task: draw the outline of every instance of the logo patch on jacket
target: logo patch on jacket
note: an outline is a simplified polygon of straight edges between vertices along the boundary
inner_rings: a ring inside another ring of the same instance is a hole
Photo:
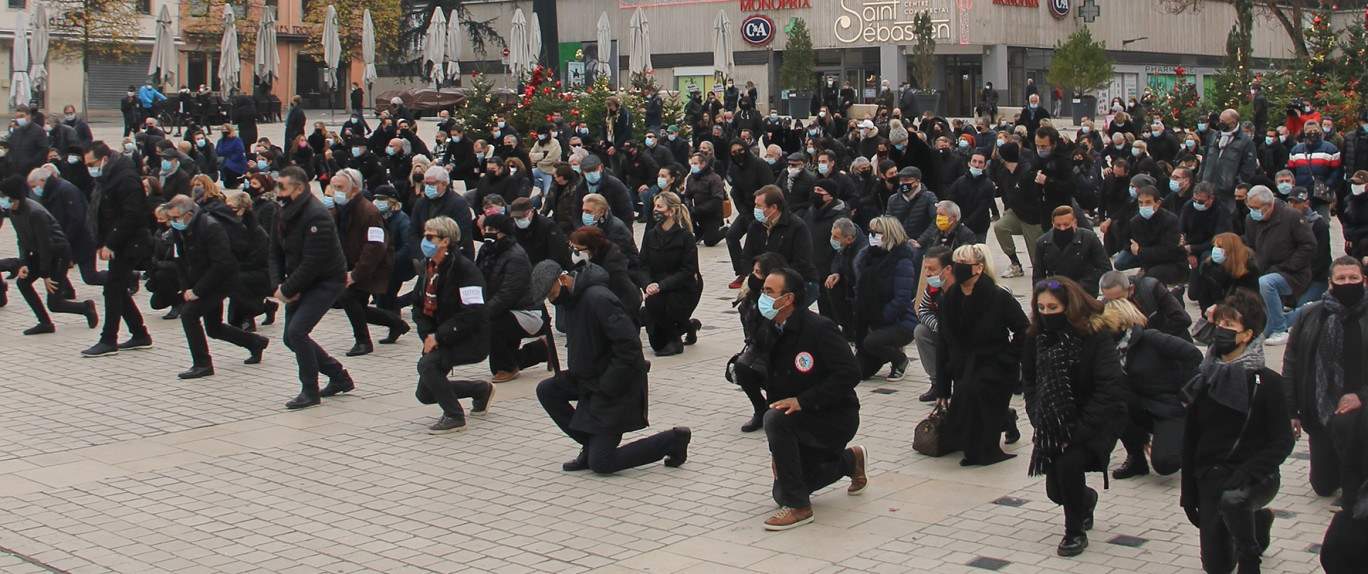
[[[813,357],[809,352],[800,352],[795,358],[795,366],[798,371],[802,373],[807,373],[811,371],[815,364]]]

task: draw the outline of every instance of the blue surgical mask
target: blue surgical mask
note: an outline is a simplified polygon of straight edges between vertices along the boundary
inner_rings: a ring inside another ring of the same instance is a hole
[[[170,220],[170,226],[174,229],[178,231],[183,231],[188,227],[187,223],[181,220],[177,219],[177,220]]]
[[[766,157],[766,162],[770,165],[775,165],[777,161],[776,158],[770,157]]]
[[[1180,183],[1176,180],[1170,179],[1169,184],[1170,190],[1174,192],[1178,192],[1180,188]]]
[[[338,191],[333,191],[333,200],[336,205],[345,205],[348,200],[346,193]]]
[[[842,244],[833,238],[829,239],[829,241],[831,246],[833,250],[838,251],[838,252],[842,250]]]
[[[831,168],[829,164],[819,163],[817,166],[819,174],[825,175],[829,173]]]
[[[1197,122],[1197,129],[1200,131],[1206,131],[1207,129],[1207,123],[1203,122],[1199,122],[1198,124]]]
[[[27,118],[18,118],[16,121],[17,125],[22,128],[27,126],[29,121]]]
[[[88,172],[92,178],[99,178],[102,173],[102,165],[100,166],[88,166]]]
[[[815,148],[811,147],[808,147],[804,150],[806,151],[808,155],[815,155]]]
[[[195,142],[197,147],[205,147],[207,144],[207,140],[205,139],[197,139]]]
[[[424,195],[429,199],[436,199],[438,196],[439,190],[437,185],[433,184],[429,184],[424,186]]]
[[[1226,254],[1223,248],[1219,247],[1213,247],[1211,251],[1211,259],[1213,263],[1220,264],[1224,264],[1226,261]]]
[[[1136,157],[1140,156],[1141,152],[1142,151],[1138,148],[1134,148],[1134,146],[1131,150],[1131,154]]]
[[[975,177],[981,176],[984,172],[983,168],[973,167],[972,166],[968,168],[971,175]]]
[[[1194,201],[1192,205],[1195,210],[1199,212],[1203,212],[1208,209],[1207,205],[1204,203]]]
[[[894,148],[900,151],[904,151],[906,148],[906,144],[896,144]]]
[[[1277,184],[1277,188],[1280,194],[1285,196],[1289,194],[1294,186],[1288,182],[1282,182]]]
[[[1085,135],[1089,134],[1091,132],[1091,128],[1087,126],[1083,126],[1081,129],[1081,133]]]
[[[597,185],[601,181],[602,175],[602,171],[596,171],[594,172],[586,173],[585,177],[587,181],[590,185]]]
[[[657,177],[657,187],[662,190],[668,189],[667,188],[668,183],[666,178],[662,177]]]
[[[771,113],[768,117],[772,120],[777,120],[778,118],[778,114],[776,113]]]
[[[81,160],[80,156],[76,155],[71,155],[67,157],[67,163],[71,165],[77,164]]]
[[[700,166],[696,164],[691,164],[690,169],[691,174],[697,174],[701,172],[701,166]]]
[[[171,161],[163,159],[160,163],[161,171],[164,172],[168,172],[172,170],[173,166]]]
[[[374,205],[381,214],[386,213],[390,208],[388,202],[380,199],[373,200]]]
[[[1151,133],[1153,138],[1158,138],[1162,136],[1164,131],[1160,130],[1153,130]]]
[[[579,173],[581,172],[581,168],[579,164],[575,164],[571,165],[571,167],[574,172]]]
[[[646,138],[644,141],[645,145],[649,147],[654,146],[656,142],[654,138]]]
[[[386,150],[387,155],[391,156],[395,156],[397,154],[397,150],[394,148],[387,147]]]
[[[1132,186],[1130,187],[1129,188],[1129,194],[1132,199],[1134,199],[1138,197],[1138,191],[1136,187]]]
[[[420,244],[421,251],[426,258],[430,258],[434,257],[438,250],[438,246],[429,239],[423,238]]]
[[[497,123],[499,128],[502,129],[506,127],[506,122],[504,121],[498,121]]]
[[[767,319],[773,320],[777,316],[779,309],[774,308],[775,298],[774,298],[762,293],[759,298],[757,305],[759,312]]]
[[[1150,219],[1155,213],[1155,207],[1151,206],[1140,206],[1139,209],[1139,214],[1145,219]]]
[[[1253,221],[1262,221],[1264,217],[1264,212],[1260,209],[1251,209],[1249,215]]]
[[[1001,139],[997,139],[995,144],[998,148],[999,147],[1005,144],[1007,140]]]
[[[595,225],[596,219],[592,214],[582,213],[581,221],[584,226],[591,226]]]
[[[968,148],[969,147],[969,143],[968,141],[964,139],[960,139],[958,143],[958,147],[962,149]]]
[[[1268,145],[1273,145],[1277,139],[1278,138],[1272,137],[1265,137],[1265,144]]]
[[[1039,105],[1035,103],[1032,103],[1028,105],[1031,110],[1038,109]]]
[[[462,141],[462,136],[453,136],[450,138],[452,142],[454,142],[458,143]]]
[[[1191,149],[1196,147],[1196,143],[1198,143],[1194,140],[1186,140],[1184,143],[1187,148]]]
[[[32,187],[32,192],[36,197],[41,198],[45,192],[44,186]]]
[[[352,147],[350,151],[351,151],[351,155],[354,157],[358,157],[361,155],[361,151],[362,151],[360,147]]]
[[[322,204],[326,208],[331,209],[335,207],[335,203],[333,197],[330,195],[323,195],[321,199]]]
[[[268,167],[268,163],[264,160],[259,160],[255,163],[259,171],[266,171]]]
[[[756,206],[753,210],[753,217],[757,222],[764,223],[768,220],[763,209]]]
[[[11,201],[8,197],[0,197],[0,209],[7,210],[11,209],[13,205]]]
[[[934,275],[927,278],[927,282],[929,286],[936,289],[940,289],[944,286],[944,282],[940,275]]]

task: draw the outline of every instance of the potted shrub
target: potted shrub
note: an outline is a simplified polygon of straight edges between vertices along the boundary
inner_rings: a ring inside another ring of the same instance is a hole
[[[803,19],[797,18],[787,30],[788,40],[784,51],[780,75],[781,89],[789,91],[787,113],[796,118],[807,118],[810,113],[815,77],[815,62],[811,38]]]
[[[935,66],[935,55],[936,49],[935,32],[928,11],[923,11],[914,16],[913,25],[916,42],[913,48],[913,74],[917,84],[914,93],[914,99],[920,112],[933,111],[936,115],[940,116],[940,93],[931,87]]]
[[[1072,114],[1074,124],[1081,124],[1085,118],[1092,119],[1096,109],[1096,99],[1095,92],[1108,86],[1114,80],[1114,62],[1106,53],[1105,43],[1094,41],[1088,29],[1084,27],[1070,35],[1066,42],[1056,42],[1048,82],[1072,94]]]

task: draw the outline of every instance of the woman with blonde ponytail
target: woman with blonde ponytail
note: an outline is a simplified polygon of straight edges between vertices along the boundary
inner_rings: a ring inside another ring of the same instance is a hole
[[[657,356],[677,355],[683,352],[683,347],[694,343],[701,323],[691,317],[700,299],[703,284],[699,269],[697,248],[690,214],[678,194],[665,190],[654,197],[650,223],[643,237],[636,281],[644,290],[644,311],[643,320],[651,346]]]

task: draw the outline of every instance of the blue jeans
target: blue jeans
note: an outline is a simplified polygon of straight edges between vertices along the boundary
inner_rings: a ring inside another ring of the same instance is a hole
[[[333,305],[345,289],[343,282],[324,282],[315,285],[299,293],[296,301],[285,303],[285,324],[283,332],[283,342],[296,356],[302,393],[312,397],[319,396],[318,377],[320,371],[331,378],[340,375],[343,371],[342,365],[321,348],[310,336],[312,330]]]
[[[1298,300],[1295,307],[1287,316],[1287,325],[1294,324],[1297,315],[1302,308],[1306,305],[1313,302],[1320,301],[1328,290],[1328,281],[1312,281],[1308,288]]]
[[[1259,287],[1266,309],[1267,321],[1264,333],[1265,336],[1286,332],[1288,328],[1288,318],[1283,312],[1282,295],[1288,295],[1292,293],[1292,289],[1288,282],[1279,273],[1271,273],[1259,277]]]
[[[552,176],[537,168],[533,168],[532,173],[534,184],[541,189],[543,195],[549,192],[549,188],[552,182]]]
[[[1132,253],[1128,248],[1118,253],[1114,261],[1114,268],[1121,271],[1139,268],[1141,263],[1137,256]]]
[[[641,203],[641,213],[637,214],[641,217],[646,218],[650,218],[650,212],[653,211],[653,201],[655,196],[661,190],[656,186],[650,186],[647,190],[640,192],[639,196]]]

